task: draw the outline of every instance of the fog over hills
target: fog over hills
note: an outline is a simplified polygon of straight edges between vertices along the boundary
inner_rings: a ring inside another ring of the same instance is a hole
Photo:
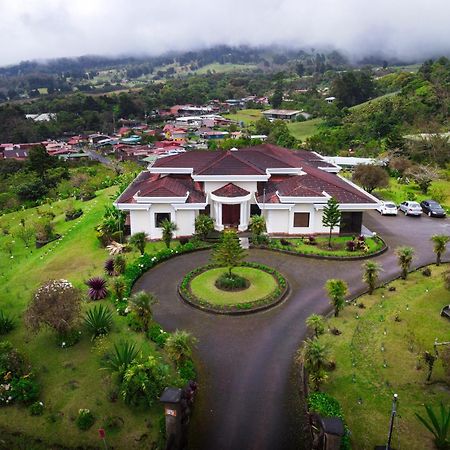
[[[0,0],[1,32],[0,65],[14,64],[22,60],[77,56],[87,54],[114,56],[119,55],[158,55],[170,51],[183,51],[200,49],[223,44],[232,46],[247,45],[256,47],[274,45],[291,48],[310,48],[340,51],[354,61],[370,56],[375,56],[405,60],[417,60],[450,53],[450,28],[447,23],[450,16],[450,3],[445,0],[428,0],[424,2],[416,0],[324,0],[312,2],[308,0],[230,0],[223,2],[200,0],[133,0],[124,3],[118,0],[77,0],[70,2],[63,0]]]

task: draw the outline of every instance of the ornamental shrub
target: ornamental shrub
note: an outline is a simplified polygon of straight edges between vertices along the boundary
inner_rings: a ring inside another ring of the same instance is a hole
[[[41,401],[37,401],[33,403],[32,403],[29,408],[30,414],[33,416],[40,416],[43,414],[44,410],[44,403]]]
[[[150,340],[156,343],[159,347],[163,348],[170,334],[166,332],[161,328],[159,324],[153,323],[149,328],[147,335]]]
[[[178,372],[183,382],[183,383],[187,383],[192,380],[196,380],[196,372],[193,361],[189,359],[188,359],[179,364],[178,371]]]
[[[0,335],[3,335],[8,333],[14,329],[15,327],[15,323],[13,318],[5,313],[1,310],[0,311]]]
[[[25,404],[29,404],[37,400],[39,393],[39,386],[37,382],[27,375],[27,378],[23,377],[19,378],[13,378],[11,381],[11,386],[10,391],[14,401],[20,402]]]
[[[215,283],[216,287],[219,289],[230,291],[232,290],[243,289],[249,286],[249,281],[245,278],[234,273],[229,274],[228,272],[221,274]]]
[[[95,421],[95,417],[89,409],[80,409],[78,413],[78,415],[75,422],[76,422],[77,427],[81,430],[85,431],[92,427]]]

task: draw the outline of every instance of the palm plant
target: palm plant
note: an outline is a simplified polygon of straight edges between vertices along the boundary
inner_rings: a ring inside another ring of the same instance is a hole
[[[305,368],[308,372],[310,380],[314,385],[315,390],[319,389],[321,383],[325,381],[327,377],[326,370],[326,366],[328,363],[328,359],[329,351],[327,347],[317,339],[307,339],[304,343],[300,355],[300,359]]]
[[[172,240],[173,236],[173,232],[177,230],[177,225],[173,222],[169,221],[168,219],[164,219],[161,223],[160,225],[162,229],[162,238],[167,248],[170,248],[170,244]]]
[[[340,279],[330,279],[326,282],[325,286],[327,293],[334,308],[334,314],[337,318],[340,310],[342,310],[345,304],[345,297],[348,292],[348,286],[346,282]]]
[[[423,417],[417,413],[415,413],[417,418],[433,435],[436,448],[444,450],[448,450],[450,447],[450,442],[448,438],[450,426],[450,406],[445,406],[441,402],[439,409],[439,415],[435,412],[431,406],[427,405],[424,406],[428,417]]]
[[[208,235],[208,234],[214,230],[214,220],[209,216],[205,214],[200,214],[196,217],[195,222],[195,231],[204,241]]]
[[[138,317],[144,331],[148,331],[149,324],[152,318],[152,305],[156,303],[157,301],[156,297],[152,294],[146,293],[145,291],[141,291],[136,293],[130,298],[129,303],[131,310],[136,313]]]
[[[265,217],[261,215],[252,215],[250,219],[250,228],[254,236],[259,236],[266,231],[266,224]]]
[[[92,336],[92,341],[96,338],[107,334],[111,328],[113,321],[112,312],[105,306],[101,305],[97,305],[87,311],[84,320],[85,325]]]
[[[91,300],[98,300],[102,299],[106,297],[108,293],[107,288],[107,284],[106,280],[100,277],[93,277],[86,281],[86,284],[89,288],[88,295]]]
[[[369,295],[372,295],[379,277],[379,274],[382,269],[382,265],[372,261],[368,261],[362,264],[363,270],[363,275],[362,279],[368,286],[368,291]]]
[[[185,360],[191,358],[193,346],[197,343],[197,339],[189,333],[185,331],[176,330],[175,332],[170,335],[166,341],[165,345],[165,349],[169,357],[175,362],[178,368]]]
[[[143,255],[145,251],[146,241],[147,236],[145,232],[139,232],[130,236],[129,243],[133,246]]]
[[[306,324],[314,333],[315,337],[318,337],[325,332],[325,321],[323,316],[315,314],[311,314],[306,320]]]
[[[406,280],[414,255],[414,249],[411,247],[404,246],[396,249],[397,259],[398,257],[398,263],[401,269],[401,277]]]
[[[105,363],[103,368],[118,373],[120,379],[122,379],[123,375],[127,369],[130,364],[138,357],[140,351],[136,346],[135,342],[121,341],[118,345],[114,343],[114,352],[110,357]]]
[[[446,235],[434,235],[430,238],[433,243],[433,250],[436,255],[436,265],[439,266],[441,262],[441,258],[444,254],[446,250],[447,243],[450,242],[450,236]]]

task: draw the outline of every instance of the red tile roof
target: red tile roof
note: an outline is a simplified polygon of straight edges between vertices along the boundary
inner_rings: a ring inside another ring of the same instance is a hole
[[[212,192],[212,194],[213,194],[220,197],[242,197],[247,195],[251,193],[250,192],[232,183],[229,183],[224,186]]]

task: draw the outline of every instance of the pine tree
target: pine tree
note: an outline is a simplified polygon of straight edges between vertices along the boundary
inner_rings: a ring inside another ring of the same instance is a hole
[[[330,231],[329,232],[329,240],[328,245],[331,249],[331,242],[332,230],[340,223],[341,219],[341,213],[339,210],[339,206],[335,198],[331,197],[328,201],[326,206],[325,206],[323,214],[322,223],[325,227],[329,227]]]
[[[230,278],[232,275],[232,269],[240,264],[240,263],[246,256],[246,251],[242,248],[236,231],[232,230],[228,230],[223,233],[221,241],[214,250],[213,257],[214,262],[220,265],[228,268]]]

